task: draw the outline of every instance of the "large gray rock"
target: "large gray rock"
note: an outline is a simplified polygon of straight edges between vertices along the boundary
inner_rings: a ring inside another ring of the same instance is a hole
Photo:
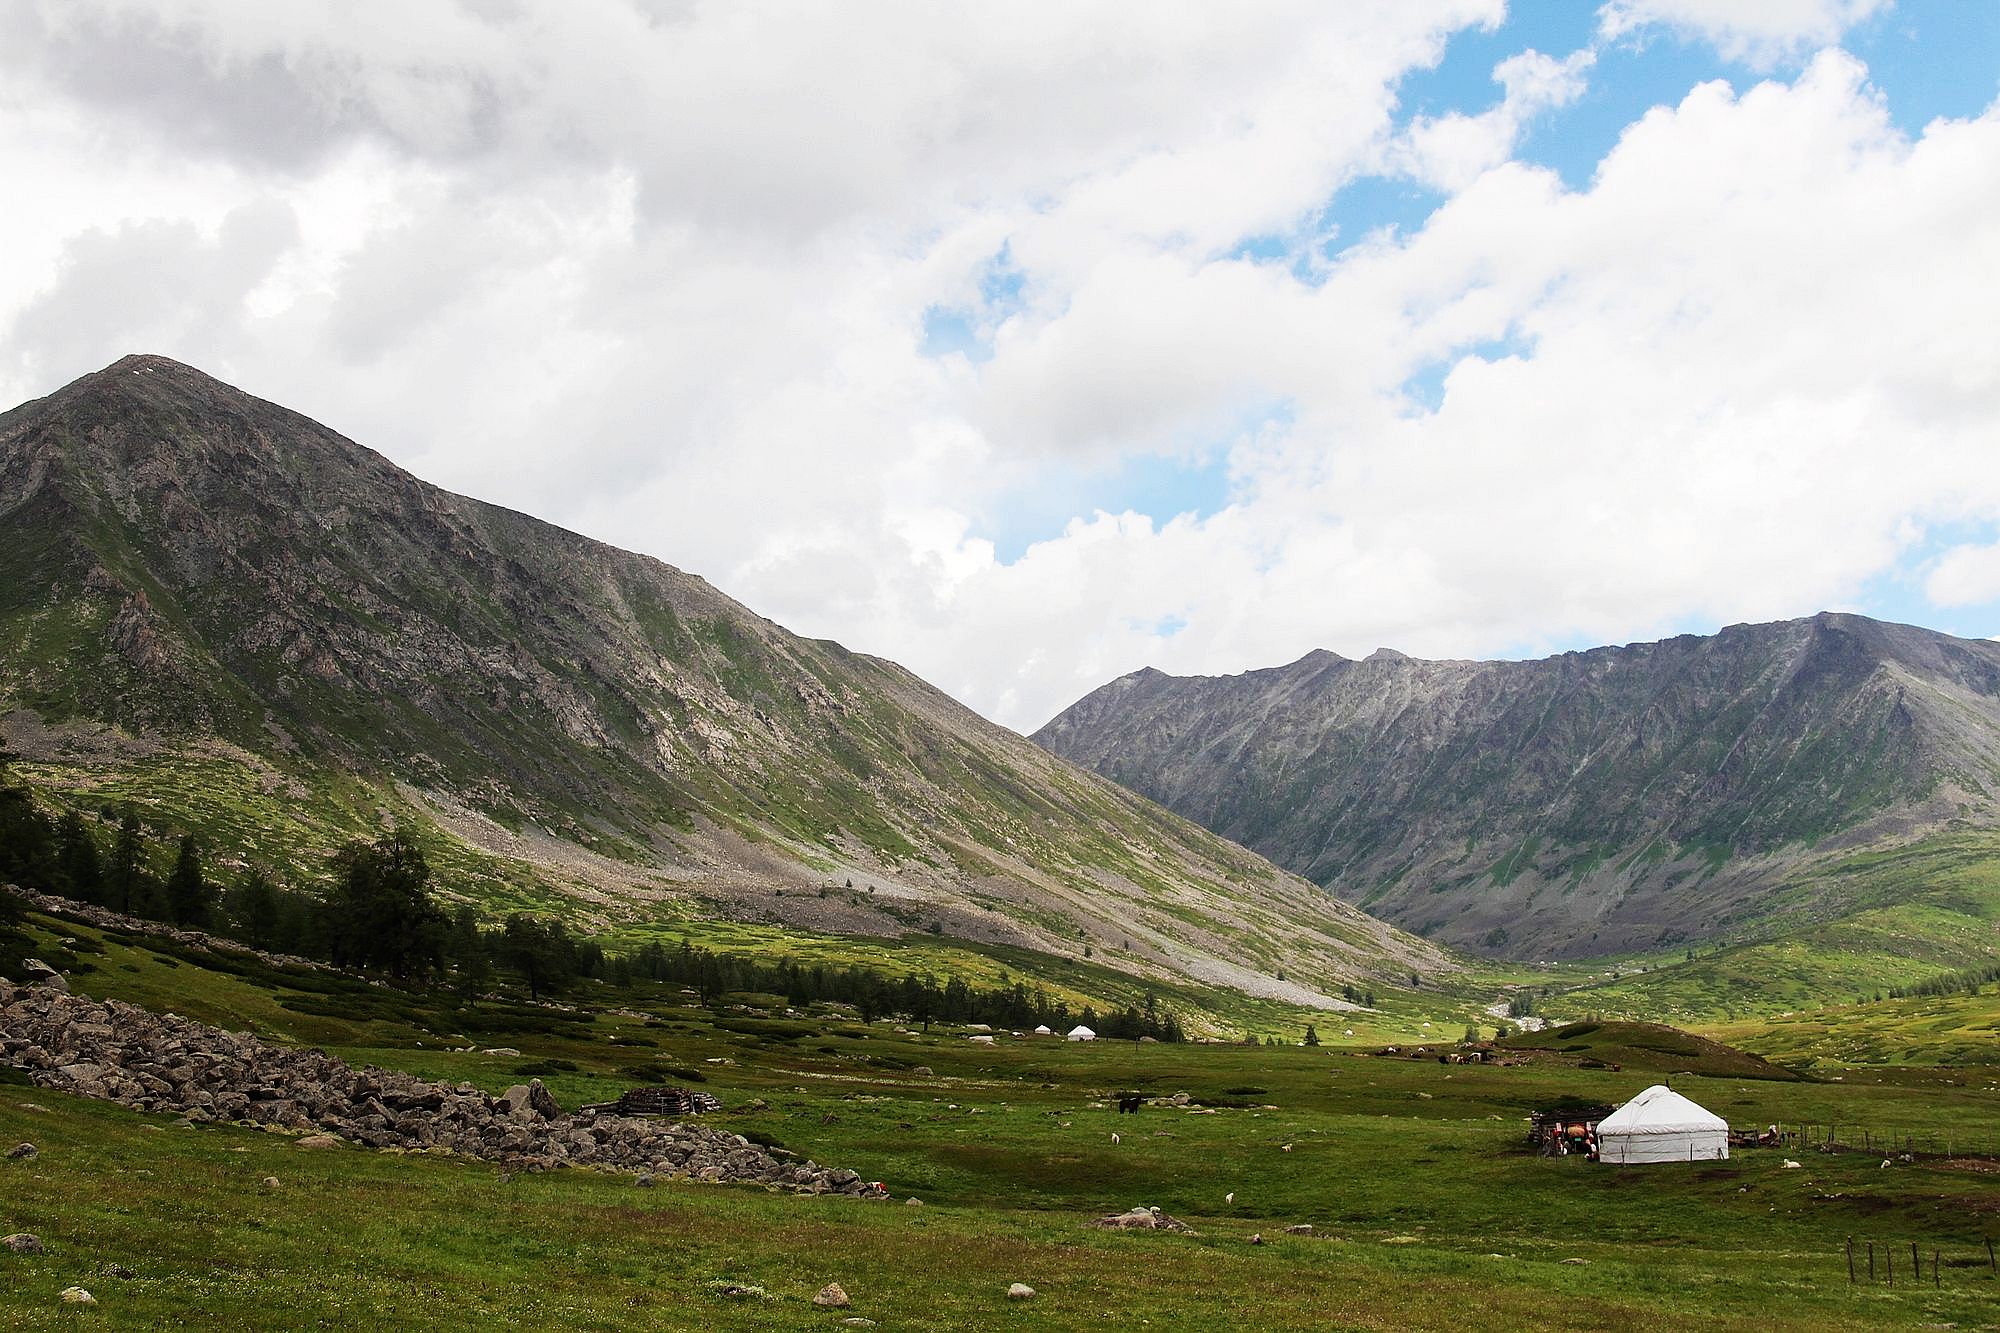
[[[518,1118],[555,1119],[562,1115],[561,1108],[539,1079],[534,1079],[525,1085],[515,1085],[500,1098],[495,1109],[500,1114]]]
[[[23,959],[22,970],[31,984],[67,993],[69,989],[67,982],[57,970],[38,958]]]

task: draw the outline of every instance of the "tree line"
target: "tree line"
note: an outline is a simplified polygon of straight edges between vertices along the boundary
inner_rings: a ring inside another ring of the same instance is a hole
[[[1976,995],[1984,985],[2000,979],[2000,964],[1992,964],[1938,974],[1907,986],[1890,988],[1887,995],[1893,999],[1916,998],[1935,998],[1959,994]]]
[[[409,988],[449,986],[471,997],[505,976],[539,999],[568,993],[587,980],[625,988],[641,982],[691,989],[708,1005],[735,991],[777,994],[796,1008],[825,1001],[853,1006],[865,1022],[895,1015],[926,1026],[933,1022],[1021,1028],[1045,1025],[1062,1032],[1079,1021],[1105,1038],[1184,1040],[1179,1019],[1149,992],[1142,1002],[1101,1014],[1088,1005],[1079,1010],[1015,979],[980,988],[959,977],[891,975],[860,965],[835,966],[716,953],[683,939],[672,949],[657,940],[625,952],[608,952],[599,941],[573,935],[561,921],[519,912],[488,926],[468,904],[447,912],[434,893],[431,868],[420,846],[399,829],[373,841],[355,840],[335,855],[332,882],[319,891],[281,886],[259,867],[245,867],[226,885],[212,874],[200,840],[191,833],[169,838],[170,860],[130,805],[92,822],[72,809],[52,819],[9,774],[0,750],[0,881],[166,923],[206,930],[264,950],[381,974]],[[15,899],[0,893],[0,922],[19,910]],[[116,820],[106,847],[89,825]]]

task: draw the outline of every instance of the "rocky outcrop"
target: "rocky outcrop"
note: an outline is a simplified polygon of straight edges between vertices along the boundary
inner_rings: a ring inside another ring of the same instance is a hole
[[[355,1068],[318,1050],[295,1050],[114,1000],[102,1003],[46,986],[20,986],[0,978],[0,1063],[21,1068],[40,1086],[203,1122],[235,1122],[305,1135],[330,1134],[364,1147],[470,1156],[522,1170],[591,1167],[708,1181],[747,1181],[802,1193],[884,1197],[854,1172],[801,1161],[720,1130],[635,1117],[564,1115],[539,1080],[495,1098],[468,1084],[441,1084],[374,1067]]]

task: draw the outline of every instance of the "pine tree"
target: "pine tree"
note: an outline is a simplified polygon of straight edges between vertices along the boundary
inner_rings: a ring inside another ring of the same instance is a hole
[[[12,883],[31,890],[50,892],[57,890],[59,873],[54,824],[36,803],[28,787],[14,781],[9,768],[13,756],[0,745],[0,884]],[[0,917],[10,918],[19,915],[19,907],[11,895],[0,894]]]
[[[121,812],[120,823],[104,879],[108,905],[115,911],[130,913],[143,894],[143,881],[146,877],[144,836],[136,810],[128,805]]]
[[[329,946],[336,965],[381,969],[402,980],[434,973],[442,967],[445,919],[429,895],[429,868],[422,851],[399,830],[373,843],[352,842],[339,854],[341,877],[328,899]]]
[[[243,938],[258,948],[273,948],[277,942],[280,908],[276,888],[260,868],[250,866],[244,873],[228,899],[227,908]]]
[[[1302,1044],[1308,1047],[1316,1047],[1320,1045],[1320,1039],[1313,1024],[1307,1024]]]
[[[61,879],[67,896],[87,902],[99,902],[102,895],[102,866],[97,846],[81,816],[74,809],[66,812],[57,823],[56,832]]]
[[[175,863],[165,886],[166,907],[172,920],[181,926],[202,926],[209,921],[212,892],[203,875],[199,842],[192,833],[181,838]]]
[[[562,924],[517,913],[507,917],[500,942],[501,959],[527,983],[532,999],[558,992],[575,979],[578,969],[577,951]],[[708,973],[700,983],[706,995],[711,985],[718,996],[724,988],[719,972],[704,970]]]
[[[491,959],[486,939],[479,927],[476,913],[470,905],[461,904],[456,910],[447,936],[446,953],[447,959],[457,978],[458,990],[468,997],[484,989],[490,981]]]

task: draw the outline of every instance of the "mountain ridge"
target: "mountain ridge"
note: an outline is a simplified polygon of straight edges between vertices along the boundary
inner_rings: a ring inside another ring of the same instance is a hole
[[[1034,735],[1038,742],[1123,783],[1403,925],[1451,942],[1519,956],[1585,956],[1706,938],[1766,914],[1758,896],[1795,879],[1800,866],[1846,849],[1956,828],[2000,826],[2000,646],[1831,611],[1813,617],[1511,662],[1433,661],[1377,654],[1359,663],[1319,650],[1286,665],[1217,678],[1132,673],[1083,698]]]
[[[990,724],[895,663],[793,635],[688,573],[505,508],[434,488],[319,423],[163,357],[133,356],[0,416],[0,568],[14,594],[0,594],[0,709],[9,737],[35,745],[54,788],[78,796],[139,766],[132,747],[211,756],[313,801],[337,791],[353,823],[388,814],[423,820],[607,919],[697,913],[858,935],[936,934],[1072,957],[1084,951],[1137,976],[1187,977],[1314,1004],[1347,978],[1450,969],[1449,960],[1248,854]]]

